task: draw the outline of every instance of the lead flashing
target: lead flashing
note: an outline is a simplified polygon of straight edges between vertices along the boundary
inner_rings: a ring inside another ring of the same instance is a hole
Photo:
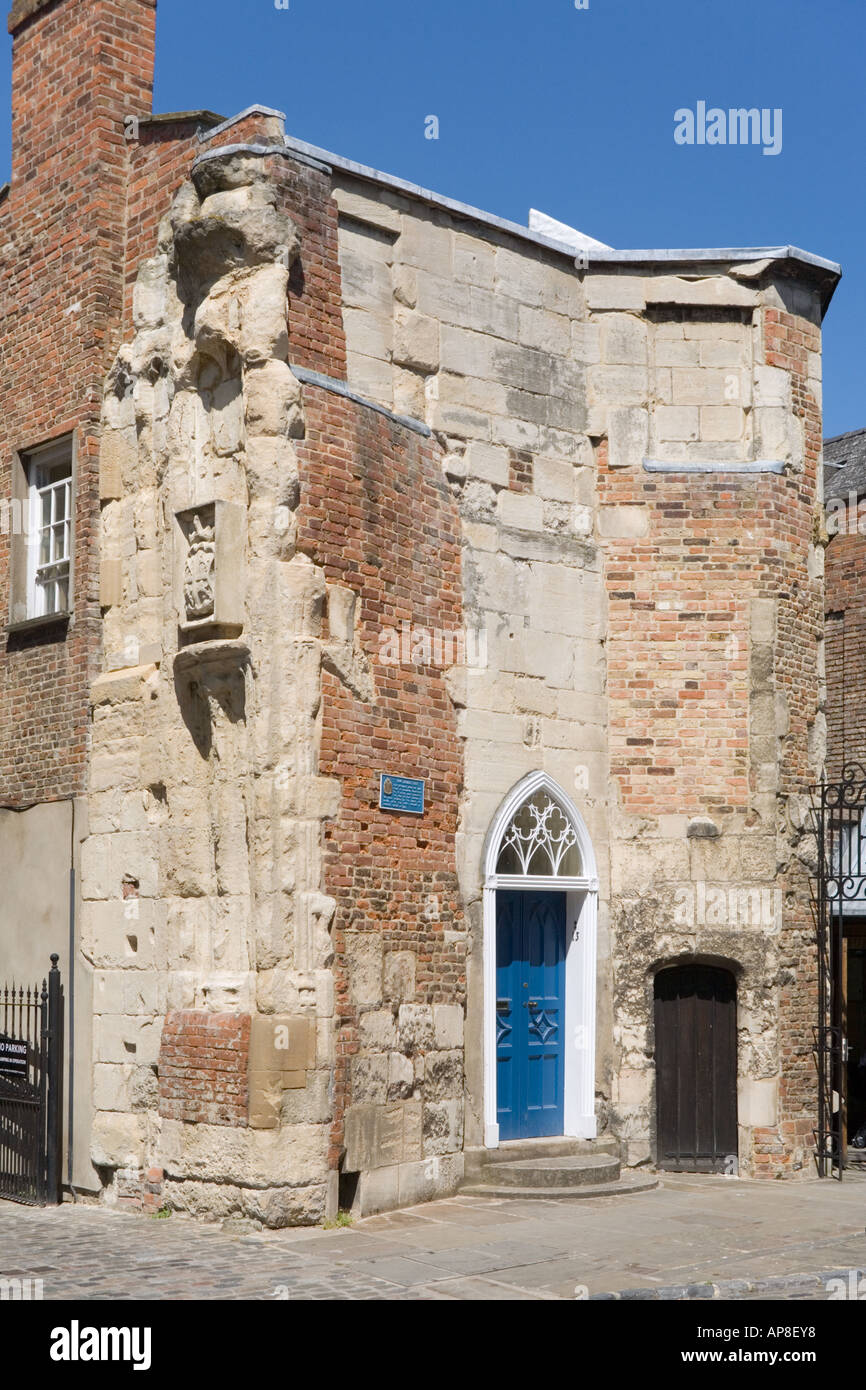
[[[299,139],[286,135],[285,144],[287,152],[301,154],[364,180],[390,188],[460,217],[478,222],[574,259],[576,246],[532,231],[527,227],[375,169],[337,155]],[[593,247],[587,252],[589,266],[650,263],[746,262],[761,259],[797,261],[840,278],[842,269],[837,263],[790,245],[766,248],[717,248],[608,250],[600,251]],[[580,269],[587,268],[582,259]]]
[[[432,437],[432,430],[426,424],[414,418],[397,414],[383,406],[364,397],[352,390],[345,381],[339,380],[295,364],[290,364],[292,372],[300,382],[318,387],[365,407],[424,437]]]
[[[208,140],[230,129],[247,117],[254,115],[259,115],[278,119],[281,123],[285,121],[285,113],[281,111],[263,105],[253,104],[240,112],[226,119],[221,119],[221,123],[198,138],[203,141]]]
[[[671,474],[675,473],[688,474],[736,474],[741,475],[769,473],[780,474],[785,473],[786,465],[784,461],[763,460],[744,462],[716,461],[671,462],[644,458],[643,467],[646,472]]]
[[[210,123],[214,126],[224,122],[225,118],[218,114],[211,111],[203,109],[152,114],[138,118],[140,126],[161,125],[189,122],[196,120]]]
[[[266,157],[275,156],[287,156],[288,152],[280,145],[242,142],[219,146],[203,152],[196,157],[192,166],[193,171],[202,164],[212,160],[238,154]],[[299,154],[290,156],[303,163],[322,172],[331,173],[330,167],[308,157]]]

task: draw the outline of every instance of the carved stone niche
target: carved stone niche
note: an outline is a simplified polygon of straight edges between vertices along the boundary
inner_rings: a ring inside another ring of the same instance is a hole
[[[245,510],[237,504],[222,500],[216,500],[175,513],[175,535],[174,594],[182,641],[187,642],[238,636],[243,631],[245,600]]]

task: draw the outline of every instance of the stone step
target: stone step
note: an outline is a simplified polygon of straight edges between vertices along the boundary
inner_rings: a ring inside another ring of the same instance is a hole
[[[481,1179],[482,1173],[491,1166],[525,1160],[565,1157],[590,1156],[605,1154],[620,1157],[620,1145],[618,1140],[609,1136],[590,1140],[560,1137],[525,1140],[504,1141],[495,1149],[470,1147],[465,1150],[465,1171],[467,1180]]]
[[[632,1195],[651,1191],[659,1186],[659,1179],[653,1175],[632,1175],[628,1174],[615,1181],[578,1185],[567,1187],[515,1187],[489,1183],[474,1183],[460,1187],[460,1195],[511,1200],[571,1200]]]
[[[486,1184],[494,1183],[499,1187],[561,1188],[615,1182],[620,1176],[620,1160],[616,1155],[600,1153],[592,1155],[534,1158],[528,1158],[517,1161],[495,1163],[482,1170],[481,1181]]]

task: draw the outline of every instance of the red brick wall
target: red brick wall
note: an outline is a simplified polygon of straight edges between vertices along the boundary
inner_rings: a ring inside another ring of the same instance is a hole
[[[232,1126],[248,1125],[248,1071],[251,1016],[189,1011],[180,1011],[167,1014],[162,1032],[159,1063],[159,1114],[168,1119]]]
[[[843,761],[859,761],[866,764],[866,602],[866,536],[857,533],[857,517],[848,517],[849,530],[832,536],[825,552],[825,621],[828,743],[827,769],[829,778],[839,777]]]
[[[817,641],[824,625],[821,581],[809,577],[808,556],[814,528],[821,440],[821,408],[807,387],[809,352],[820,352],[820,329],[805,320],[770,308],[762,313],[766,363],[792,373],[794,409],[803,422],[806,442],[804,472],[778,476],[653,475],[609,468],[605,449],[598,450],[600,502],[645,507],[649,517],[646,537],[607,542],[605,565],[609,608],[608,677],[612,774],[620,787],[622,810],[636,815],[742,813],[759,829],[749,801],[758,788],[750,751],[750,600],[763,597],[778,601],[774,681],[787,698],[788,732],[779,742],[779,792],[801,795],[815,778],[809,759],[809,735],[817,714]],[[782,1064],[779,1126],[756,1135],[756,1170],[771,1175],[787,1169],[796,1150],[810,1147],[817,1103],[811,1032],[817,1020],[815,947],[806,874],[794,862],[790,874],[778,882],[785,895],[780,954],[779,1028]]]
[[[335,930],[338,1033],[333,1165],[339,1160],[343,1113],[349,1102],[349,1058],[358,1052],[358,1010],[350,1000],[345,953],[346,931],[380,932],[385,953],[400,950],[416,954],[416,1003],[463,1003],[465,996],[465,948],[446,938],[450,930],[463,928],[453,850],[463,766],[454,713],[441,668],[379,664],[380,633],[407,621],[418,627],[451,631],[461,628],[460,519],[443,479],[438,447],[377,413],[313,386],[303,389],[308,433],[299,451],[302,459],[299,546],[326,570],[328,580],[348,586],[360,596],[357,629],[374,671],[376,697],[371,705],[360,701],[333,674],[324,676],[321,776],[341,778],[343,793],[340,814],[326,832],[326,891],[338,900]],[[424,818],[378,810],[379,772],[427,779]]]
[[[346,350],[342,314],[342,292],[338,251],[338,209],[330,194],[331,182],[328,174],[284,157],[272,159],[269,166],[280,185],[283,209],[296,225],[301,239],[300,254],[291,271],[289,286],[289,355],[292,363],[340,379],[346,378]]]
[[[791,725],[782,766],[783,791],[800,793],[812,778],[807,751],[808,730],[815,717],[816,643],[822,624],[820,584],[808,577],[807,557],[813,529],[820,436],[820,408],[807,389],[807,352],[820,352],[820,330],[809,323],[776,310],[765,310],[766,362],[793,373],[794,405],[806,428],[806,465],[803,474],[718,475],[646,474],[608,467],[606,451],[599,451],[599,492],[602,505],[642,506],[648,512],[648,535],[606,543],[606,577],[610,622],[608,681],[611,717],[611,765],[622,792],[622,809],[635,814],[724,814],[747,807],[755,776],[749,765],[749,601],[764,597],[780,600],[776,684],[786,692]]]
[[[12,806],[69,795],[83,789],[87,728],[87,696],[101,639],[96,534],[98,425],[104,374],[119,343],[123,280],[127,150],[122,117],[150,113],[155,19],[154,0],[64,0],[47,6],[17,5],[13,11],[13,127],[12,188],[0,209],[0,242],[10,247],[0,267],[3,312],[0,333],[0,497],[11,497],[13,452],[74,431],[78,448],[78,484],[75,513],[75,619],[70,629],[0,639],[0,801]],[[8,614],[10,537],[0,535],[0,613]]]
[[[643,538],[610,541],[606,549],[606,584],[609,606],[608,685],[610,704],[611,771],[621,787],[623,811],[633,814],[724,814],[748,804],[748,600],[766,590],[761,568],[770,567],[777,547],[761,522],[767,506],[778,505],[778,479],[764,475],[744,481],[728,477],[647,474],[610,468],[604,455],[599,461],[600,503],[643,507],[648,515],[648,534]]]
[[[805,435],[805,465],[803,473],[789,480],[786,512],[769,514],[781,536],[790,542],[790,550],[774,571],[779,610],[776,668],[778,686],[787,693],[790,730],[782,743],[780,793],[800,796],[816,778],[808,754],[808,731],[815,717],[817,678],[817,639],[822,635],[824,598],[822,582],[809,578],[807,563],[809,542],[814,533],[822,443],[821,407],[808,387],[808,354],[821,352],[821,330],[807,320],[770,308],[763,314],[767,364],[791,372],[794,410],[802,419]],[[817,958],[807,873],[795,859],[784,884],[786,898],[780,947],[781,981],[779,999],[782,1064],[779,1135],[766,1135],[767,1161],[762,1165],[760,1147],[756,1159],[757,1172],[772,1176],[789,1168],[792,1148],[812,1148],[817,1105],[817,1082],[813,1052],[813,1031],[817,1018]]]

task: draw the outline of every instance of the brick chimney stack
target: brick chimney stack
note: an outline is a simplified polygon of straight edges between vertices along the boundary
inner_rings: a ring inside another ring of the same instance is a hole
[[[14,0],[7,27],[13,36],[12,109],[12,180],[37,177],[46,188],[60,168],[67,179],[77,166],[84,171],[95,156],[109,166],[124,157],[124,116],[144,117],[151,113],[155,46],[156,0]],[[73,148],[78,150],[78,158],[69,158]]]

